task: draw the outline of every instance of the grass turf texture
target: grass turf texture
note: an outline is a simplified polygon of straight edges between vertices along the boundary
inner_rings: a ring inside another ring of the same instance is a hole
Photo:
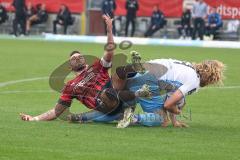
[[[33,93],[29,92],[19,93],[6,93],[6,91],[42,91],[49,90],[48,79],[14,84],[0,88],[0,159],[33,159],[37,160],[54,159],[132,159],[156,159],[173,160],[202,159],[235,160],[240,159],[240,118],[239,114],[240,98],[240,88],[226,89],[205,89],[187,98],[187,106],[192,108],[193,116],[193,121],[189,122],[190,128],[179,129],[171,127],[164,129],[158,127],[150,128],[137,126],[124,129],[116,129],[114,124],[98,124],[94,123],[79,125],[81,124],[71,124],[58,120],[50,122],[23,122],[19,120],[18,113],[23,112],[35,115],[46,111],[55,105],[59,95],[58,93]],[[66,60],[68,53],[74,50],[80,50],[84,53],[101,56],[103,52],[103,45],[56,42],[30,41],[6,40],[0,40],[0,82],[39,77],[49,76],[56,67]],[[134,46],[130,49],[138,50],[142,55],[145,60],[156,58],[173,58],[197,62],[206,59],[217,59],[223,61],[227,66],[225,86],[240,86],[240,81],[239,68],[240,50],[228,49],[213,49],[157,46]],[[86,110],[75,101],[72,108],[76,112]],[[118,49],[116,53],[123,52]]]

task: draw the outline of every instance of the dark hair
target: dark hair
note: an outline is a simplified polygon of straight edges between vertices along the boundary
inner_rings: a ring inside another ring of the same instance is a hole
[[[42,5],[43,4],[39,3],[37,4],[36,5],[36,9],[39,10],[40,10]]]
[[[70,54],[70,57],[75,54],[77,53],[81,54],[79,51],[75,50],[76,51],[72,51]]]
[[[67,5],[63,4],[60,5],[65,7],[65,10],[69,11],[69,9]]]

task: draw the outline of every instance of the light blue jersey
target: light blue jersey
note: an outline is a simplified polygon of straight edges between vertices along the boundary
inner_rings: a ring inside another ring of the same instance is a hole
[[[158,85],[158,81],[155,76],[154,76],[149,73],[140,74],[138,73],[137,75],[132,78],[130,78],[127,80],[127,84],[126,86],[130,91],[134,92],[138,90],[145,84],[147,84],[150,88],[152,95],[151,99],[143,98],[137,98],[137,104],[138,102],[141,106],[143,111],[149,113],[153,113],[163,108],[165,99],[165,97],[161,96],[160,95],[160,90]]]

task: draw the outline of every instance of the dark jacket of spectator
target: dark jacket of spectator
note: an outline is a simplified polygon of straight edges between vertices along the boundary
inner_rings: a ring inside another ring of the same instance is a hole
[[[185,7],[181,17],[181,21],[179,21],[178,25],[177,23],[178,27],[177,25],[178,32],[182,40],[183,37],[184,38],[190,38],[192,35],[192,30],[191,23],[192,15],[190,10],[186,8]]]
[[[38,23],[46,22],[48,18],[48,14],[45,8],[42,8],[41,5],[39,6],[37,6],[37,14],[36,12],[38,19]]]
[[[53,21],[53,33],[56,34],[57,34],[57,24],[62,25],[64,28],[64,34],[67,34],[67,29],[68,25],[72,25],[74,23],[74,19],[72,18],[71,13],[67,6],[63,5],[62,5],[60,9],[56,18],[57,19]]]
[[[190,26],[191,22],[191,17],[192,19],[191,12],[190,10],[185,10],[187,11],[183,12],[181,19],[181,25],[183,26],[187,26],[185,25]]]
[[[15,13],[17,14],[24,15],[25,13],[26,8],[25,4],[25,0],[14,0],[13,3],[13,5],[15,9]]]
[[[114,18],[114,9],[115,11],[117,7],[115,1],[116,0],[104,0],[102,4],[102,10],[103,14],[107,14],[108,15],[112,18]],[[113,32],[114,36],[116,34],[115,21],[112,22],[113,28]],[[105,28],[105,34],[107,34],[106,28],[106,24],[104,22]]]
[[[26,21],[26,17],[25,12],[26,14],[26,9],[25,0],[14,0],[12,5],[14,6],[15,10],[15,18],[13,22],[13,32],[15,36],[18,36],[18,24],[20,24],[21,28],[21,33],[24,34],[25,34],[25,27]]]
[[[213,13],[209,15],[208,18],[208,25],[215,24],[217,28],[218,27],[221,27],[223,23],[222,22],[221,16],[217,13]]]
[[[0,4],[0,24],[5,22],[8,18],[6,9]]]
[[[29,6],[26,8],[26,18],[28,18],[34,15],[36,12],[34,8],[35,7]]]
[[[154,11],[151,18],[151,25],[159,27],[165,25],[166,23],[165,17],[163,13],[163,11],[162,13],[159,9],[158,11]]]
[[[139,8],[138,1],[136,0],[127,0],[125,7],[127,11],[127,18],[132,19],[136,18],[136,14]]]
[[[107,14],[111,17],[113,18],[114,16],[114,10],[116,10],[116,5],[115,0],[104,0],[102,6],[102,10],[103,14]]]
[[[158,6],[155,6],[154,9],[151,19],[151,23],[148,29],[144,35],[146,37],[150,37],[156,32],[165,26],[163,25],[166,25],[167,21],[166,22],[165,17],[163,13],[164,12],[161,12],[158,8]]]
[[[127,0],[125,6],[125,7],[127,11],[126,20],[125,35],[126,36],[128,36],[128,29],[130,23],[132,26],[131,36],[133,37],[135,32],[135,24],[136,12],[137,12],[139,8],[138,1],[136,0]]]
[[[71,13],[67,7],[66,8],[65,10],[59,10],[59,12],[58,12],[56,20],[59,21],[63,21],[63,22],[68,24],[72,24],[72,20]]]

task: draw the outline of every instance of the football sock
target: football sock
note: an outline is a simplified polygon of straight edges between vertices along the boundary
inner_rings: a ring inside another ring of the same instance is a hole
[[[143,114],[138,114],[133,116],[137,119],[137,123],[142,124],[142,125],[151,127],[152,126],[159,126],[161,125],[163,121],[163,117],[158,114],[152,113],[147,113]]]
[[[121,118],[121,114],[109,115],[96,111],[89,111],[91,112],[86,112],[81,114],[82,116],[82,122],[92,121],[99,122],[109,122],[120,119]]]

